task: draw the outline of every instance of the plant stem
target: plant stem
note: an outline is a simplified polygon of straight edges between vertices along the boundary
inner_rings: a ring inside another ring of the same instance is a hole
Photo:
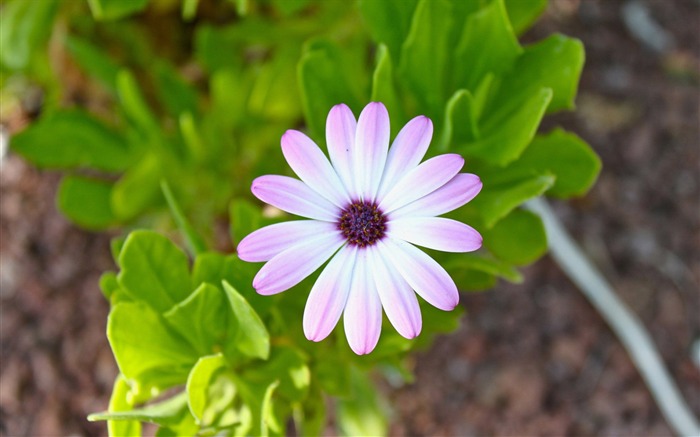
[[[679,436],[700,436],[700,425],[690,409],[683,399],[674,381],[669,374],[648,332],[639,320],[616,295],[612,288],[601,274],[584,255],[582,251],[568,234],[544,198],[538,198],[527,202],[526,207],[536,213],[542,218],[547,234],[551,256],[599,312],[627,350],[665,418]]]

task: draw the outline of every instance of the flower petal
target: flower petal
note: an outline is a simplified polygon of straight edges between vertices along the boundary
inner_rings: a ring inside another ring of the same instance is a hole
[[[351,349],[358,355],[368,354],[374,349],[380,337],[382,318],[381,302],[372,275],[372,271],[368,261],[368,249],[358,251],[353,278],[343,317],[346,336]]]
[[[345,307],[353,277],[357,248],[353,246],[344,246],[332,259],[322,272],[312,288],[307,301],[303,318],[303,328],[306,338],[312,341],[320,341],[326,338],[335,327]]]
[[[383,309],[391,323],[402,336],[409,339],[417,337],[421,331],[422,321],[419,304],[413,289],[392,265],[384,259],[380,249],[370,252],[373,275]]]
[[[456,154],[446,154],[437,156],[426,161],[407,173],[403,178],[399,180],[388,193],[380,202],[379,207],[384,213],[388,213],[420,198],[442,186],[452,179],[459,171],[464,164],[464,159],[460,156]]]
[[[286,160],[292,169],[299,177],[305,183],[319,194],[339,207],[343,208],[350,203],[350,199],[344,186],[333,168],[317,145],[306,135],[296,130],[288,130],[282,137],[281,142],[282,150]]]
[[[396,210],[391,213],[391,219],[398,219],[406,217],[427,217],[436,216],[447,213],[464,205],[473,199],[480,191],[483,185],[479,177],[473,174],[464,173],[457,175],[444,185],[431,193],[411,203]]]
[[[318,220],[335,222],[339,215],[340,210],[301,181],[290,177],[275,175],[266,175],[257,178],[252,182],[251,191],[256,197],[264,202],[290,213],[301,216]]]
[[[431,249],[447,252],[471,252],[480,248],[483,240],[480,234],[473,228],[463,223],[451,219],[439,217],[410,217],[391,221],[387,224],[389,236]]]
[[[388,113],[384,105],[378,102],[371,102],[363,109],[358,121],[353,158],[354,165],[353,174],[355,181],[356,193],[364,200],[374,200],[379,186],[387,157],[390,135],[390,122]]]
[[[239,242],[236,249],[240,259],[249,262],[258,262],[267,261],[283,251],[304,240],[309,239],[313,239],[318,236],[327,233],[334,233],[337,229],[337,225],[333,223],[313,220],[297,220],[270,225],[257,230],[248,235]]]
[[[459,295],[456,285],[444,268],[428,255],[408,242],[387,238],[378,242],[381,251],[416,292],[430,304],[439,309],[448,311],[453,309],[459,304]]]
[[[340,232],[329,234],[325,234],[317,238],[306,240],[285,250],[271,259],[262,267],[253,280],[253,286],[260,295],[272,295],[287,290],[300,282],[321,266],[345,241]]]
[[[357,122],[350,108],[344,104],[340,104],[333,107],[328,115],[326,123],[326,138],[328,150],[331,162],[339,177],[349,193],[352,194],[354,190],[354,185],[352,171],[353,153]]]
[[[429,146],[433,133],[433,125],[431,120],[424,116],[418,116],[409,121],[400,131],[389,150],[386,164],[377,197],[379,199],[383,198],[403,175],[417,166],[423,158]]]

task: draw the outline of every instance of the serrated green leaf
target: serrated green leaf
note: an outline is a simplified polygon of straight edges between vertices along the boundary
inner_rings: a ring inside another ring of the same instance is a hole
[[[112,130],[96,119],[83,111],[75,110],[61,110],[42,118],[42,119],[11,139],[11,147],[18,153],[39,167],[60,168],[90,167],[110,172],[115,172],[125,169],[130,162],[130,156],[125,139],[118,133]]]
[[[376,65],[373,75],[371,100],[377,102],[382,102],[386,107],[390,116],[391,122],[391,137],[394,137],[399,130],[406,122],[406,117],[401,106],[400,100],[397,94],[394,82],[392,60],[386,46],[382,44],[377,48]]]
[[[388,428],[388,420],[379,393],[367,374],[353,367],[351,374],[352,396],[339,399],[336,412],[336,418],[341,434],[347,436],[382,436],[387,434]]]
[[[67,175],[61,181],[57,195],[58,208],[73,222],[85,228],[99,230],[104,229],[116,223],[117,219],[112,210],[110,202],[112,187],[111,183],[97,179],[74,175]]]
[[[141,11],[148,5],[149,0],[87,0],[94,18],[100,21],[116,20]]]
[[[238,354],[252,358],[268,359],[270,351],[270,340],[269,335],[265,326],[255,311],[241,294],[227,282],[223,280],[223,286],[228,298],[233,315],[233,322],[229,331],[228,344],[225,348],[225,353],[232,354]]]
[[[556,176],[556,181],[546,194],[562,198],[584,195],[594,183],[601,169],[601,160],[588,144],[577,136],[560,129],[556,129],[545,135],[537,136],[517,161],[511,166],[515,169],[529,169],[540,172],[550,172]]]
[[[542,88],[550,88],[553,93],[552,99],[547,109],[548,114],[565,109],[573,109],[580,75],[584,62],[584,49],[582,44],[579,40],[561,35],[555,34],[537,43],[525,47],[523,54],[518,58],[511,71],[504,76],[497,96],[493,102],[492,107],[496,108],[501,106],[512,107],[526,95],[530,95]]]
[[[159,312],[164,312],[187,297],[191,291],[187,256],[173,243],[167,238],[153,231],[140,230],[132,232],[127,239],[119,257],[119,263],[121,270],[118,277],[120,285],[133,298],[146,303]]]
[[[300,91],[304,113],[311,136],[318,140],[323,139],[325,134],[325,124],[328,113],[333,106],[342,103],[346,104],[357,113],[361,107],[361,93],[357,88],[357,82],[347,77],[347,71],[341,49],[329,41],[321,40],[314,40],[305,45],[302,56],[298,65],[298,74]]]
[[[123,302],[115,305],[110,312],[107,327],[107,336],[120,370],[127,379],[137,381],[139,385],[156,387],[161,389],[184,383],[191,367],[196,362],[197,356],[188,343],[168,329],[159,315],[149,306],[141,302]]]
[[[466,143],[458,149],[466,156],[478,158],[492,164],[503,166],[517,159],[533,138],[537,130],[552,97],[552,91],[547,88],[543,88],[526,97],[520,96],[524,100],[519,100],[517,105],[513,105],[511,111],[499,111],[488,115],[482,125],[480,138],[475,141]]]
[[[523,50],[520,46],[511,26],[502,0],[494,0],[488,5],[474,14],[469,15],[456,48],[454,56],[453,76],[454,88],[463,88],[474,92],[486,74],[491,73],[498,76],[510,69]]]
[[[419,0],[411,24],[410,31],[402,46],[399,64],[398,73],[424,109],[425,114],[432,118],[434,122],[439,123],[441,117],[445,98],[447,74],[450,57],[448,46],[450,42],[448,29],[452,26],[454,17],[451,5],[448,0]]]
[[[164,318],[172,329],[176,331],[191,344],[200,356],[208,355],[221,350],[226,342],[228,322],[228,310],[223,292],[217,287],[211,284],[203,283],[183,301],[177,304],[164,314]]]
[[[44,0],[39,2],[23,0],[9,1],[2,5],[2,13],[0,17],[0,64],[11,70],[22,70],[28,66],[33,56],[45,42],[48,38],[51,31],[58,4],[57,0]]]
[[[113,212],[120,220],[125,221],[131,220],[148,209],[162,202],[160,183],[163,177],[162,173],[161,162],[155,154],[149,153],[143,157],[140,161],[128,169],[125,173],[113,186],[110,202]]]
[[[518,35],[524,33],[536,20],[547,7],[548,0],[505,0],[505,3],[509,18],[513,28]]]
[[[140,408],[127,411],[113,411],[91,414],[88,418],[89,421],[99,421],[103,420],[118,421],[137,421],[153,423],[165,426],[177,424],[182,420],[182,414],[187,410],[187,392],[182,392],[168,399]]]
[[[419,0],[385,0],[381,1],[371,0],[359,0],[358,7],[361,15],[369,29],[370,33],[376,42],[386,44],[393,59],[397,61],[400,59],[401,51],[401,47],[409,32],[411,25],[413,14]]]
[[[487,229],[493,227],[498,221],[506,216],[514,209],[526,201],[542,194],[554,184],[555,178],[552,174],[537,174],[530,176],[522,176],[512,180],[495,183],[490,183],[484,177],[484,187],[480,194],[463,209],[476,211]]]
[[[547,237],[541,220],[537,215],[527,211],[518,209],[514,211],[500,221],[492,228],[483,232],[484,243],[491,253],[501,260],[516,265],[526,265],[533,262],[546,253],[547,249]]]

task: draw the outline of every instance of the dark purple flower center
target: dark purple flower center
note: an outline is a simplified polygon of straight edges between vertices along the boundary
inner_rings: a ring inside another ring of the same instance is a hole
[[[378,207],[376,203],[361,201],[354,201],[343,210],[338,223],[338,227],[351,245],[355,245],[361,247],[371,246],[383,237],[386,230],[386,226],[387,218]]]

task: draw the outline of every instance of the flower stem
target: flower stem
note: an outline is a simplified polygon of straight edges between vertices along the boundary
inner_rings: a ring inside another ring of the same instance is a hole
[[[674,381],[669,374],[648,332],[639,320],[616,295],[612,288],[602,275],[585,256],[582,251],[567,232],[546,201],[542,197],[527,202],[526,207],[536,213],[542,218],[547,234],[551,256],[599,312],[627,350],[665,418],[679,436],[700,436],[700,425],[690,409],[683,399]]]

